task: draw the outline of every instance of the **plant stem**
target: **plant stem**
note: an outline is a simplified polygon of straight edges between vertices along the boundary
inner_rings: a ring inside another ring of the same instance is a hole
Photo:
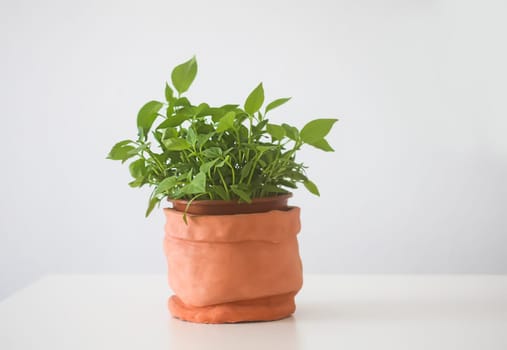
[[[165,167],[158,159],[152,151],[148,148],[146,150],[147,154],[148,153],[158,166],[159,167],[162,174],[163,175],[165,176]]]
[[[219,176],[223,184],[225,190],[227,194],[227,197],[230,198],[230,193],[229,195],[228,187],[224,179],[220,169],[217,169],[218,171]]]
[[[235,172],[234,168],[231,163],[227,160],[225,162],[230,169],[231,169],[232,183],[234,186],[235,182]]]
[[[250,185],[252,179],[255,172],[255,166],[257,165],[258,161],[263,154],[261,151],[254,161],[253,165],[252,163],[252,168],[247,181],[247,184]]]

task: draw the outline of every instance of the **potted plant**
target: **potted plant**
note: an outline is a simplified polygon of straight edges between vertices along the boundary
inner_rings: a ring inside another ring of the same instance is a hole
[[[333,151],[325,138],[337,119],[318,119],[308,122],[301,130],[286,123],[279,124],[271,123],[267,117],[272,110],[288,102],[290,98],[276,99],[264,107],[264,92],[262,82],[249,94],[243,105],[229,104],[217,107],[206,103],[194,104],[182,95],[189,89],[197,74],[197,63],[195,57],[173,68],[171,76],[172,86],[165,84],[165,101],[150,101],[141,108],[137,116],[138,139],[119,141],[112,148],[107,158],[124,162],[132,160],[128,168],[134,180],[128,184],[132,187],[153,186],[148,206],[146,216],[164,199],[171,201],[174,207],[163,209],[166,217],[164,248],[168,264],[170,286],[176,295],[169,298],[169,308],[174,317],[194,322],[217,323],[282,319],[295,311],[294,297],[302,285],[302,269],[296,236],[300,229],[300,208],[288,206],[287,202],[292,190],[302,183],[312,194],[319,195],[318,187],[306,176],[306,166],[296,160],[296,153],[306,144],[328,152]]]

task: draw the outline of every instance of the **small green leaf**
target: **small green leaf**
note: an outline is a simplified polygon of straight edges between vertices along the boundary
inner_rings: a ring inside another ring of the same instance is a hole
[[[295,182],[290,180],[286,180],[282,179],[283,180],[279,180],[279,183],[284,186],[295,189],[297,189],[297,186]]]
[[[212,133],[200,134],[197,137],[197,144],[201,147],[203,147],[211,138],[214,134],[214,132],[210,132]]]
[[[264,128],[268,123],[268,119],[264,119],[256,125],[253,125],[252,128],[252,133],[257,136],[261,136],[263,134],[263,130]]]
[[[304,185],[307,189],[310,192],[315,195],[320,196],[320,195],[319,191],[317,187],[312,181],[308,180],[306,180],[305,182],[304,180]]]
[[[163,133],[159,131],[152,131],[152,134],[156,140],[160,143],[162,143]]]
[[[156,129],[163,129],[169,127],[176,127],[182,124],[182,123],[191,118],[185,113],[181,113],[177,112],[174,116],[170,116],[165,120],[161,123],[159,125]]]
[[[267,132],[271,135],[273,140],[282,140],[285,136],[286,133],[284,128],[281,126],[274,124],[267,124]]]
[[[139,178],[132,181],[127,184],[132,188],[135,188],[143,186],[144,180],[143,178]]]
[[[124,140],[115,144],[112,148],[107,157],[107,159],[116,160],[121,160],[123,164],[123,162],[132,157],[137,153],[133,152],[137,149],[136,148],[128,144],[130,144],[134,142],[130,140]]]
[[[203,154],[205,158],[212,159],[214,159],[220,157],[222,154],[222,149],[218,147],[211,147],[209,148],[204,150],[202,153]]]
[[[156,197],[152,197],[149,202],[147,210],[146,209],[145,217],[148,217],[155,207],[160,201],[160,199]]]
[[[218,132],[223,132],[234,127],[234,120],[236,115],[235,112],[231,111],[225,114],[219,121],[218,126],[216,130]]]
[[[193,176],[193,169],[191,168],[189,172],[187,174],[187,182],[190,182],[192,180]]]
[[[255,148],[256,149],[260,151],[261,152],[265,152],[275,149],[275,146],[263,145],[256,145]]]
[[[192,180],[189,184],[182,188],[182,192],[186,194],[192,194],[201,193],[206,191],[206,174],[202,172],[199,172]]]
[[[197,72],[197,61],[194,55],[191,59],[179,65],[174,68],[171,75],[171,79],[173,84],[176,89],[180,94],[186,92],[192,83],[196,76]]]
[[[172,101],[172,103],[171,101],[166,109],[166,118],[167,118],[173,115],[174,113],[174,101]]]
[[[200,168],[200,172],[204,173],[208,173],[211,168],[218,160],[218,158],[214,159],[214,160],[201,164]]]
[[[162,140],[163,140],[171,138],[175,138],[178,136],[178,132],[175,128],[171,127],[167,127],[169,128],[165,128],[163,133]]]
[[[297,141],[299,137],[299,132],[297,128],[289,125],[285,123],[283,123],[282,126],[285,130],[287,137],[295,141]]]
[[[169,85],[170,84],[166,83],[165,90],[165,97],[167,102],[172,102],[174,98],[174,93],[172,89]]]
[[[229,105],[225,105],[220,107],[221,108],[209,108],[209,113],[212,117],[213,122],[218,122],[227,112],[234,111],[237,109],[238,105],[234,105],[230,104]]]
[[[264,92],[262,83],[260,83],[250,94],[247,98],[245,102],[244,107],[245,111],[249,114],[252,115],[258,111],[261,107],[264,101]]]
[[[334,150],[325,139],[321,139],[314,142],[308,144],[316,148],[323,150],[327,152],[334,152]]]
[[[165,192],[169,190],[179,183],[176,176],[170,176],[172,177],[168,177],[161,181],[157,187],[155,193],[154,191],[154,195],[160,194]]]
[[[218,185],[214,185],[211,190],[215,192],[222,200],[230,200],[230,197],[222,186]]]
[[[175,100],[175,106],[182,107],[191,107],[191,104],[189,100],[185,97],[181,97]]]
[[[130,172],[132,177],[136,179],[141,178],[143,178],[146,171],[145,160],[141,158],[130,164],[129,169]]]
[[[291,98],[289,97],[287,98],[281,98],[273,101],[266,106],[265,110],[265,114],[271,110],[272,110],[284,104],[290,100]]]
[[[230,157],[228,154],[223,160],[217,163],[215,167],[217,168],[221,168],[222,167],[229,161]]]
[[[240,106],[236,104],[225,104],[227,105],[223,105],[219,108],[222,110],[226,111],[226,112],[235,110]]]
[[[285,190],[274,185],[268,184],[263,186],[263,192],[266,193],[286,193],[289,192]]]
[[[196,109],[194,113],[197,117],[201,117],[209,115],[211,115],[210,106],[206,103],[201,103]]]
[[[240,189],[235,186],[231,186],[231,190],[242,200],[248,203],[251,203],[251,197],[244,191]]]
[[[244,179],[248,178],[249,175],[252,169],[253,163],[254,165],[255,160],[256,159],[252,158],[241,168],[240,179],[240,181]]]
[[[331,129],[333,125],[338,119],[317,119],[312,121],[311,121],[306,124],[301,131],[300,135],[302,140],[306,143],[311,144],[324,138],[328,134]]]
[[[303,174],[299,172],[295,171],[289,171],[286,173],[287,177],[289,177],[294,180],[299,181],[303,181],[303,182],[308,180],[308,178]]]
[[[186,138],[189,143],[194,147],[197,141],[197,137],[196,132],[192,129],[194,128],[190,127],[187,132],[187,134]]]
[[[149,101],[139,110],[137,118],[137,125],[142,137],[145,139],[148,134],[149,130],[150,129],[160,110],[163,106],[163,103],[158,101]]]
[[[187,140],[180,138],[171,138],[163,140],[164,146],[168,149],[166,150],[175,151],[180,151],[188,149],[192,146],[190,144]]]

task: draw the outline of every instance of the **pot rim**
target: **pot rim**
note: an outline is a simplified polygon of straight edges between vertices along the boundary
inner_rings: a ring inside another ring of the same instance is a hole
[[[191,206],[195,204],[201,206],[229,205],[231,204],[236,205],[249,205],[258,203],[262,203],[269,202],[275,200],[282,200],[287,199],[292,197],[294,195],[291,193],[286,193],[284,194],[267,197],[262,197],[252,198],[252,203],[242,202],[238,202],[238,200],[212,200],[208,199],[202,200],[195,199],[191,204]],[[189,200],[179,199],[171,199],[170,197],[166,197],[168,201],[174,204],[188,204]]]

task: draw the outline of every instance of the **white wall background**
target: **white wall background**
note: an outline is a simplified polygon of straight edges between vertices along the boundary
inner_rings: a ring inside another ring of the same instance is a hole
[[[361,273],[507,273],[507,99],[506,1],[365,1],[283,1],[279,0],[231,1],[2,0],[0,11],[0,94],[1,118],[0,155],[0,298],[47,273],[114,272],[133,273],[166,271],[161,245],[163,220],[160,212],[146,221],[143,216],[148,192],[129,189],[127,168],[104,158],[115,141],[135,135],[135,115],[145,101],[163,97],[163,86],[173,66],[197,54],[200,72],[188,96],[213,103],[241,102],[259,81],[264,81],[268,99],[293,95],[292,102],[272,115],[300,126],[311,117],[337,117],[341,119],[329,139],[337,151],[331,154],[309,149],[300,154],[323,193],[320,199],[298,190],[292,203],[303,207],[301,246],[306,272]]]

